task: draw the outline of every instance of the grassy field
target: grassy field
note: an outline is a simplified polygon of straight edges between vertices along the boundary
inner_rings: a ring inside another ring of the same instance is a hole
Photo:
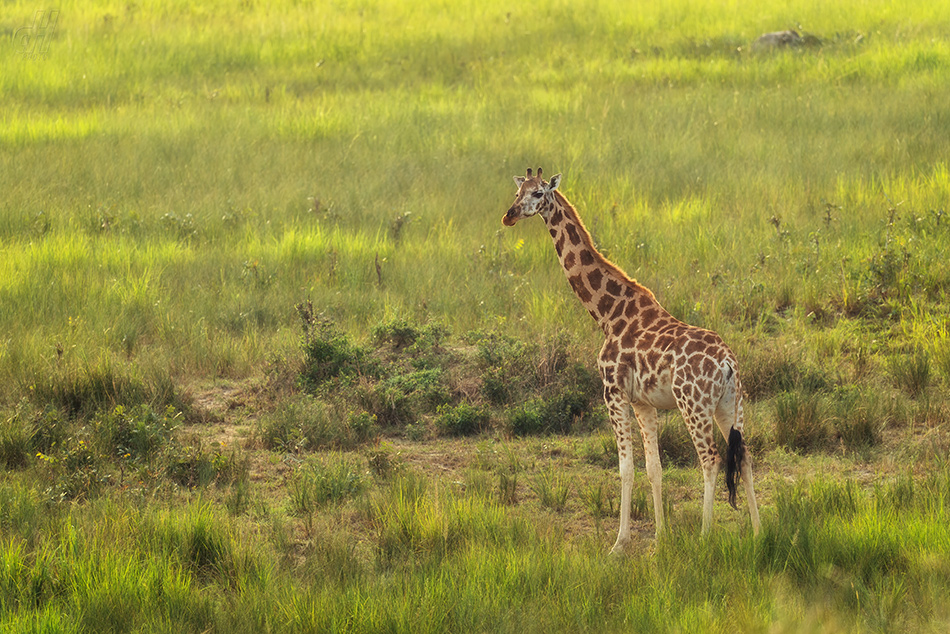
[[[678,0],[646,6],[604,1],[517,5],[496,2],[181,3],[62,3],[52,22],[42,5],[6,3],[0,23],[0,630],[20,632],[629,631],[944,631],[950,623],[950,259],[950,10],[932,1],[738,3]],[[571,293],[540,221],[504,230],[499,220],[515,195],[511,176],[538,165],[556,174],[604,253],[653,291],[674,316],[720,332],[740,359],[764,530],[754,539],[746,516],[717,501],[715,532],[700,540],[701,475],[678,413],[665,415],[662,442],[669,532],[654,541],[646,478],[638,474],[633,508],[636,544],[626,558],[607,558],[618,525],[619,477],[594,365],[601,334]],[[801,49],[754,50],[760,33],[791,28],[811,37]]]

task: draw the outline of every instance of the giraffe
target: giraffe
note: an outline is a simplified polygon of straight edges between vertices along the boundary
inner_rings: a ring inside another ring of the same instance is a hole
[[[652,292],[626,275],[623,271],[599,253],[574,207],[558,189],[562,175],[556,174],[548,181],[543,180],[541,167],[533,177],[530,167],[524,177],[514,176],[518,194],[502,220],[505,226],[514,226],[518,220],[540,214],[554,242],[556,253],[573,291],[603,331],[606,339],[597,361],[604,388],[604,398],[617,442],[621,485],[620,529],[611,553],[621,553],[630,541],[630,514],[632,487],[634,478],[632,412],[638,422],[645,453],[647,475],[652,488],[656,536],[664,530],[657,411],[679,408],[699,457],[704,479],[702,534],[711,529],[715,483],[722,461],[715,443],[713,428],[714,421],[729,443],[725,460],[728,501],[735,509],[737,488],[741,473],[754,533],[758,533],[760,524],[751,471],[751,460],[743,438],[742,393],[736,358],[717,333],[679,321],[662,307]]]

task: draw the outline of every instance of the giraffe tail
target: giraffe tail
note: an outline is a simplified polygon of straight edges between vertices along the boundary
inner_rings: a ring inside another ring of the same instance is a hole
[[[740,473],[742,463],[745,457],[745,444],[741,431],[733,427],[730,432],[728,440],[728,445],[726,459],[726,472],[725,476],[728,493],[728,502],[735,510],[737,507],[736,496]]]

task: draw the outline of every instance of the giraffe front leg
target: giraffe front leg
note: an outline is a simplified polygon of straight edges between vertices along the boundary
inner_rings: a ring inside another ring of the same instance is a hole
[[[662,498],[662,469],[659,454],[659,426],[656,407],[640,404],[632,406],[639,424],[644,447],[647,475],[651,484],[655,518],[655,529],[658,538],[665,528],[664,512]]]
[[[605,388],[604,396],[617,443],[621,484],[620,525],[616,541],[610,552],[614,555],[622,554],[630,540],[630,519],[632,490],[634,477],[633,445],[630,409],[619,388],[609,386]]]

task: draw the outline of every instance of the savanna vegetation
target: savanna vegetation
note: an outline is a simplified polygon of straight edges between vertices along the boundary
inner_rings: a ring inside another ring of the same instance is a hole
[[[157,1],[40,5],[5,3],[0,28],[0,629],[13,632],[636,631],[944,631],[950,623],[950,260],[950,9],[929,0],[759,3],[455,2],[192,3]],[[746,516],[717,501],[715,532],[700,539],[701,475],[678,413],[666,414],[661,441],[669,531],[655,540],[645,477],[638,475],[633,512],[638,538],[625,558],[606,557],[617,527],[616,450],[600,398],[594,359],[602,337],[569,290],[540,221],[503,230],[500,221],[515,192],[510,176],[539,165],[556,174],[604,253],[653,291],[674,316],[719,332],[739,357],[764,528],[754,539]],[[759,34],[784,28],[804,34],[800,47],[753,47]]]

